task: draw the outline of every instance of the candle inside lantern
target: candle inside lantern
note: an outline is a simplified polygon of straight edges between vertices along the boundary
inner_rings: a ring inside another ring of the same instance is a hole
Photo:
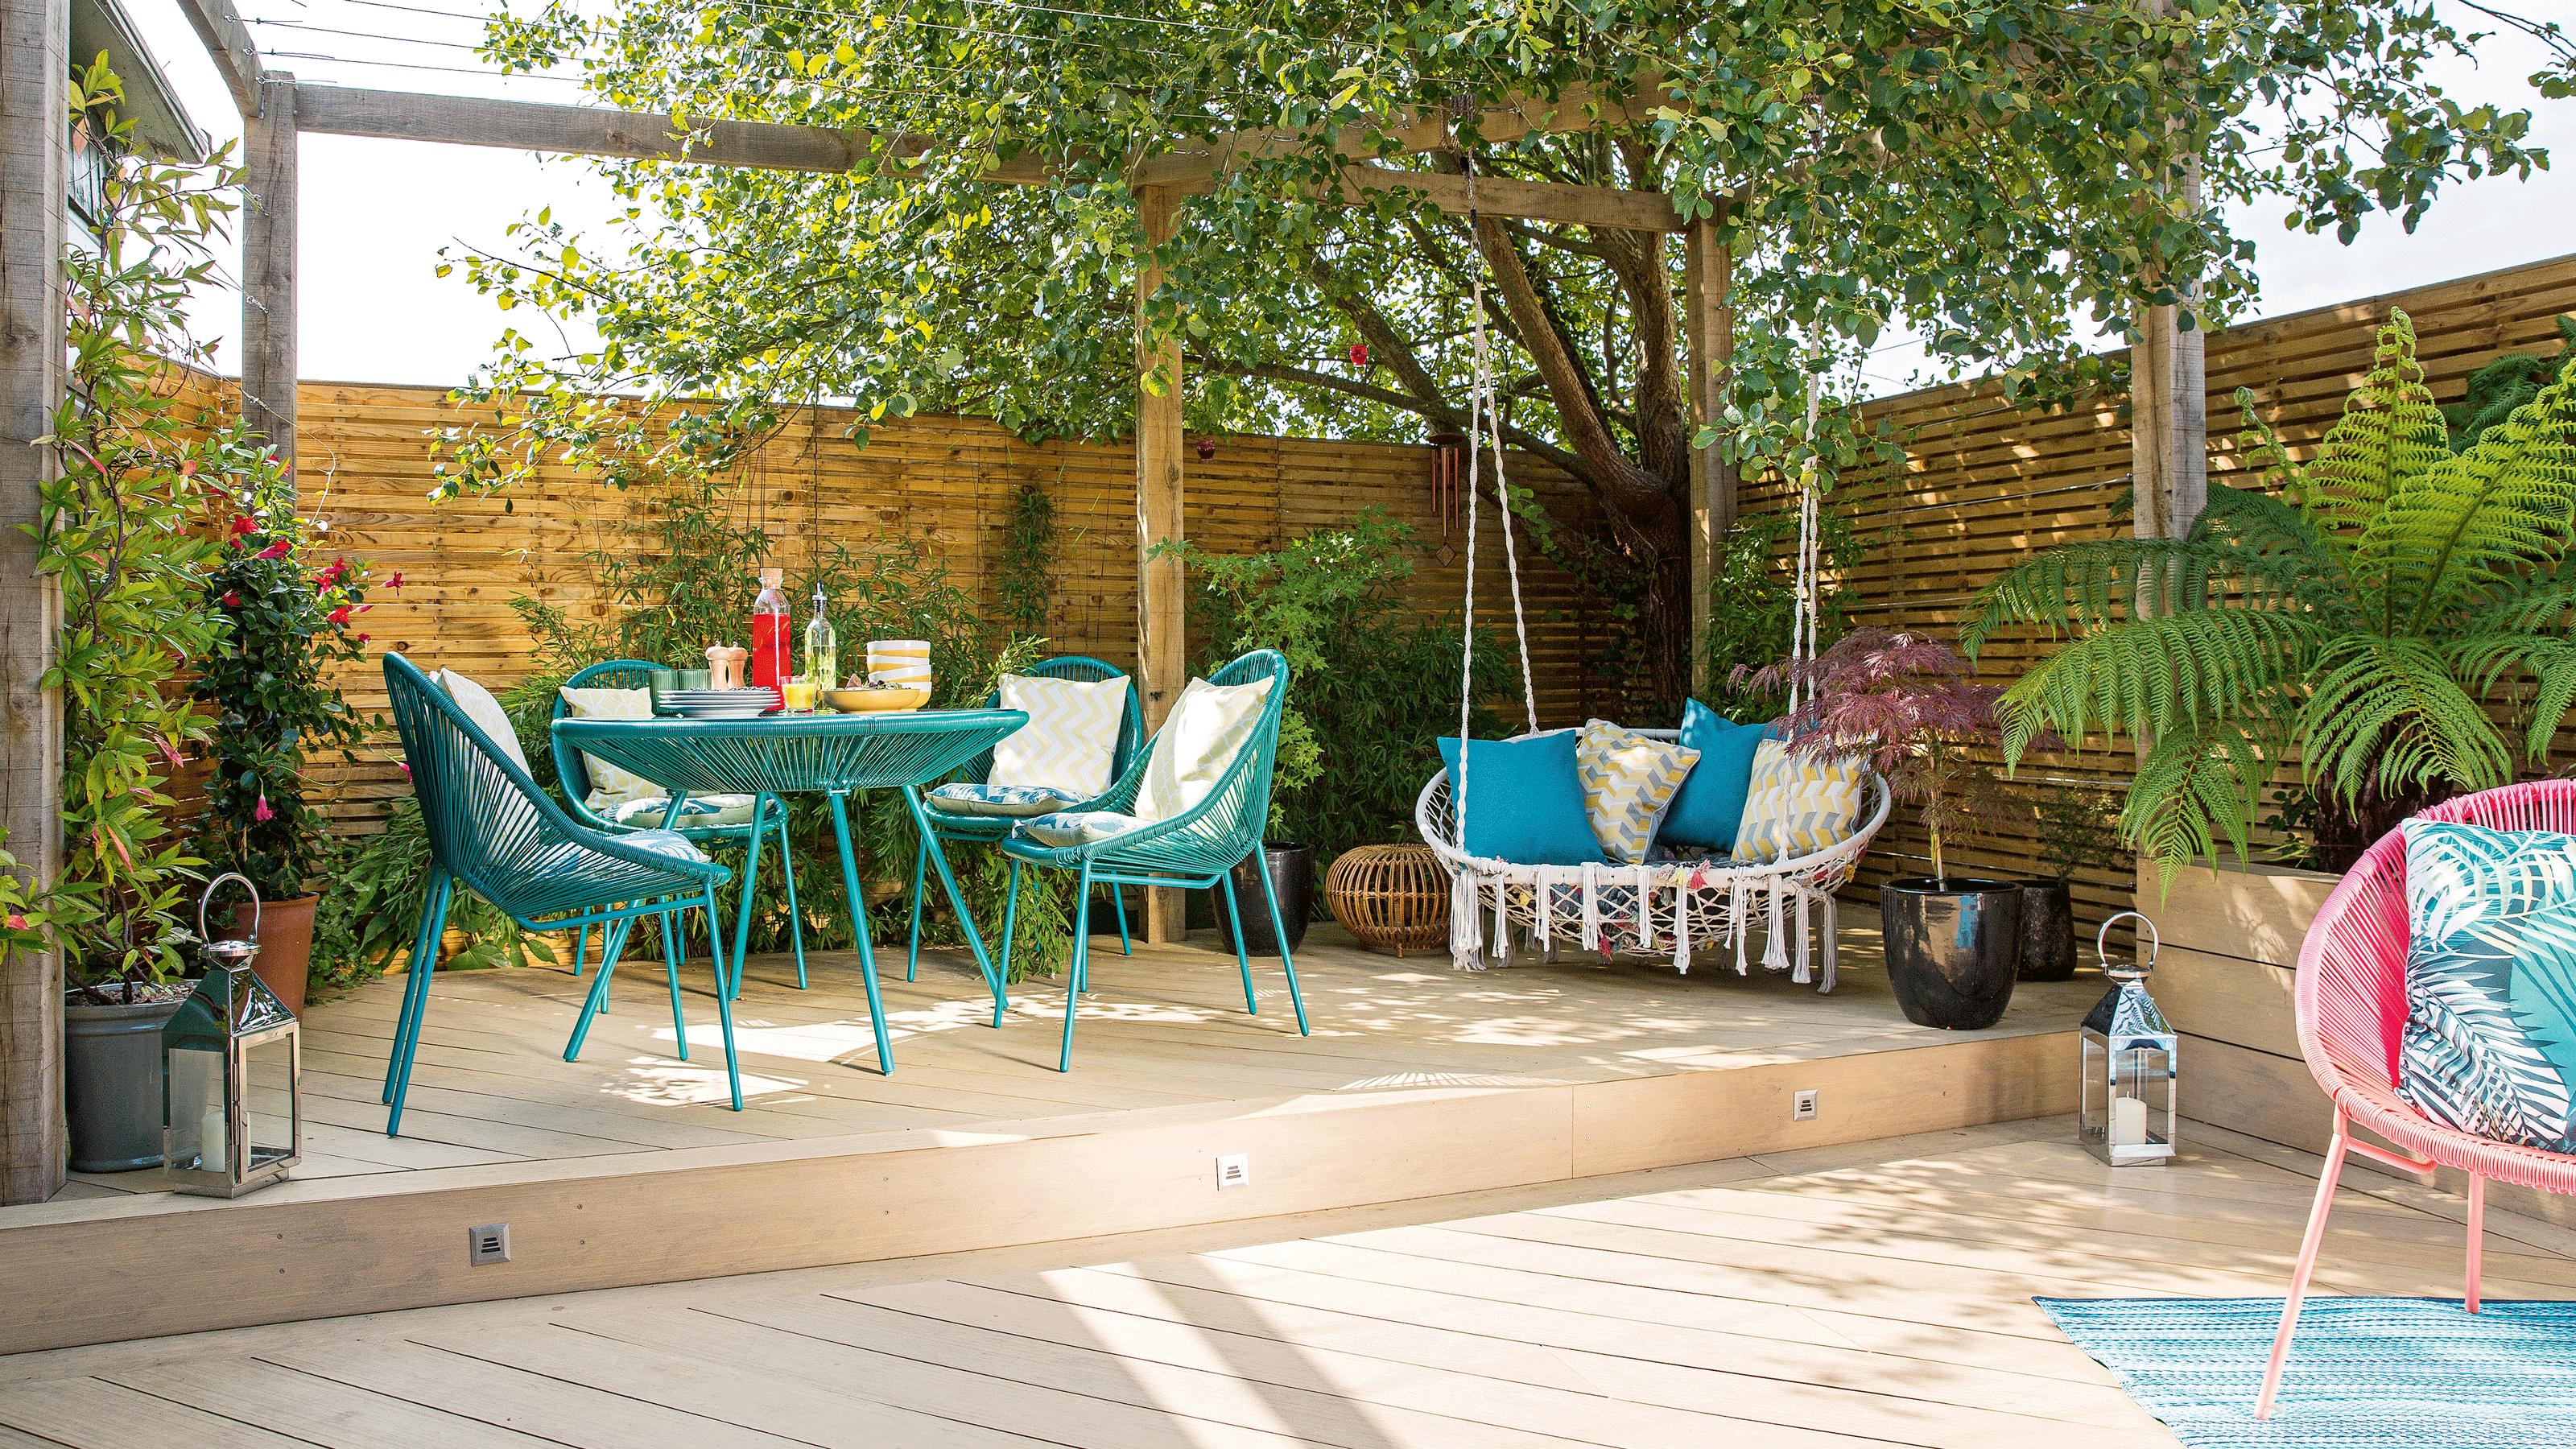
[[[2110,1141],[2113,1146],[2144,1146],[2148,1140],[2148,1107],[2144,1100],[2134,1097],[2115,1097],[2110,1104]]]

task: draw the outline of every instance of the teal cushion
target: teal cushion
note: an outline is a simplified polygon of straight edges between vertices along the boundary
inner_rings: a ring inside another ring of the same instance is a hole
[[[1149,823],[1131,815],[1113,812],[1058,812],[1021,820],[1016,828],[1022,835],[1044,846],[1061,849],[1097,844],[1140,829]]]
[[[922,798],[933,811],[966,816],[995,817],[1033,817],[1065,811],[1083,802],[1080,797],[1049,787],[954,783],[932,789]]]
[[[2411,820],[2404,823],[2410,939],[2406,968],[2408,1015],[2399,1052],[2399,1095],[2433,1120],[2482,1137],[2564,1153],[2576,1152],[2576,836]]]
[[[1590,822],[1576,761],[1577,732],[1565,729],[1514,741],[1473,740],[1465,781],[1465,850],[1469,855],[1520,864],[1575,865],[1609,861]],[[1459,740],[1444,737],[1437,742],[1450,772],[1455,810],[1459,770]]]
[[[1666,813],[1656,838],[1664,842],[1730,849],[1737,836],[1748,795],[1750,773],[1757,747],[1772,727],[1763,722],[1736,724],[1720,716],[1696,699],[1688,700],[1679,738],[1681,745],[1699,750],[1699,759]]]

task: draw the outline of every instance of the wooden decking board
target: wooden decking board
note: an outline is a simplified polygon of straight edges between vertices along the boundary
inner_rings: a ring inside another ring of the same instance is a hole
[[[2030,1293],[2274,1293],[2305,1213],[2283,1188],[2315,1163],[2271,1148],[2250,1157],[2200,1145],[2148,1185],[2091,1167],[2062,1118],[1777,1154],[1793,1173],[1751,1159],[1624,1174],[1591,1196],[1568,1184],[1473,1193],[1410,1216],[1398,1205],[1059,1245],[442,1308],[0,1358],[0,1449],[159,1449],[176,1442],[345,1449],[814,1445],[829,1449],[1661,1449],[1673,1445],[1956,1449],[2094,1442],[2120,1449],[2169,1449],[2174,1441],[2053,1329]],[[2456,1263],[2455,1201],[2395,1180],[2365,1215],[2422,1267],[2328,1250],[2326,1291],[2457,1292],[2425,1282]],[[2260,1183],[2206,1237],[2151,1238],[2104,1227],[2145,1196],[2180,1217],[2228,1184]],[[2549,1229],[2497,1213],[2514,1271],[2562,1279],[2567,1260],[2528,1241]],[[2025,1186],[2057,1218],[2015,1224],[1964,1204]],[[2494,1296],[2576,1297],[2576,1287],[2491,1279]],[[2156,1241],[2189,1250],[2162,1260],[2124,1256]]]
[[[1212,935],[1123,957],[1097,937],[1100,970],[1077,1030],[1076,1071],[1055,1072],[1061,985],[1023,982],[1001,1031],[986,1025],[983,981],[957,952],[925,952],[920,981],[903,982],[896,952],[880,959],[888,1018],[899,1029],[894,1076],[876,1072],[854,952],[811,953],[812,990],[794,989],[789,957],[756,958],[737,1011],[748,1111],[727,1111],[709,977],[701,965],[683,971],[692,1059],[677,1060],[659,973],[619,974],[614,1009],[595,1023],[582,1060],[565,1064],[560,1053],[588,985],[561,968],[446,972],[435,978],[402,1138],[384,1138],[380,1085],[404,982],[391,978],[307,1009],[308,1178],[491,1163],[613,1157],[741,1142],[802,1141],[913,1128],[973,1128],[1195,1104],[1443,1088],[1529,1088],[1633,1080],[2061,1029],[2090,986],[2036,987],[1994,1033],[1926,1033],[1897,1017],[1865,931],[1849,932],[1844,989],[1830,998],[1771,976],[1738,979],[1722,964],[1685,977],[1655,964],[1574,962],[1457,974],[1440,957],[1388,958],[1356,950],[1330,924],[1318,926],[1299,956],[1316,1035],[1297,1037],[1274,959],[1254,963],[1264,1013],[1244,1016],[1233,960]],[[84,1175],[85,1187],[143,1194],[164,1190],[158,1173]]]

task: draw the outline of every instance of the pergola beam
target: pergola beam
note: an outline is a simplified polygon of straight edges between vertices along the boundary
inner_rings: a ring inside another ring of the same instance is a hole
[[[179,7],[200,37],[243,117],[251,118],[260,114],[263,62],[244,24],[234,13],[234,0],[178,0]]]
[[[515,101],[306,85],[298,86],[296,125],[305,132],[813,173],[847,172],[875,154],[910,160],[928,154],[937,144],[927,139],[762,122],[698,121],[671,116]],[[1477,207],[1489,214],[1551,223],[1675,232],[1688,225],[1661,194],[1481,176],[1474,185]],[[1284,154],[1300,137],[1233,138],[1205,152],[1153,158],[1130,171],[1131,184],[1182,195],[1212,191],[1219,173],[1261,155]],[[1344,183],[1357,192],[1416,189],[1445,211],[1463,215],[1469,208],[1463,177],[1356,162],[1342,168]],[[1579,129],[1611,118],[1559,105],[1534,115],[1507,109],[1488,114],[1486,135],[1502,140],[1537,128]],[[988,168],[979,179],[996,184],[1037,185],[1063,178],[1066,168],[1023,155]],[[1398,132],[1410,151],[1430,150],[1447,132],[1425,122]]]

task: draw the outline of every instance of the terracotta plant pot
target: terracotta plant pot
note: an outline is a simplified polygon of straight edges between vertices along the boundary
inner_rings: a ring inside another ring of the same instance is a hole
[[[256,939],[262,947],[253,964],[254,973],[289,1010],[300,1017],[306,997],[315,914],[320,898],[319,894],[262,903]],[[236,932],[247,930],[251,913],[247,903],[236,903],[230,929]]]

